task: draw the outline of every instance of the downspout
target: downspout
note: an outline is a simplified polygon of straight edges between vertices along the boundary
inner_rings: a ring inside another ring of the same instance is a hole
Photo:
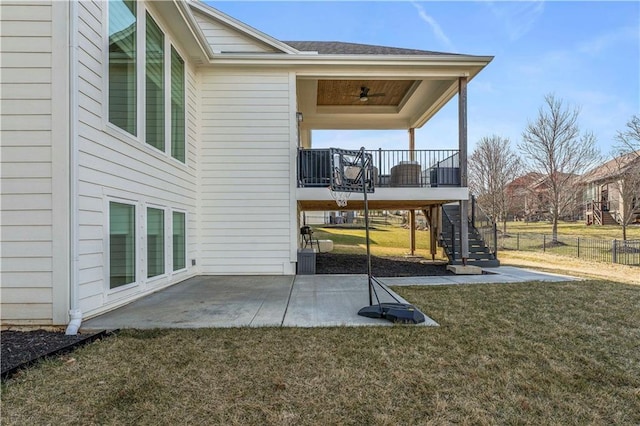
[[[70,307],[69,314],[70,320],[65,335],[77,335],[82,321],[82,313],[79,307],[79,249],[78,232],[79,228],[78,207],[78,139],[77,123],[78,113],[78,85],[77,81],[78,71],[78,4],[77,0],[71,0],[69,11],[69,88],[70,92],[69,107],[70,167],[69,177],[70,193],[70,257],[71,261],[70,270]]]

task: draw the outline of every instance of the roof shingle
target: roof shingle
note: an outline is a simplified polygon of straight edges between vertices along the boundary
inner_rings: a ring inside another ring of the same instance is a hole
[[[400,48],[384,46],[363,44],[331,41],[284,41],[282,42],[300,51],[309,51],[318,52],[318,54],[335,55],[418,55],[422,56],[445,55],[456,55],[451,53],[438,52],[414,49]]]

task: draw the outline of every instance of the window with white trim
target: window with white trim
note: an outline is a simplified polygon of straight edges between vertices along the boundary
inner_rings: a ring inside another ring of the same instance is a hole
[[[165,115],[164,64],[164,35],[151,16],[147,12],[146,16],[145,65],[145,139],[148,144],[162,151],[165,149]]]
[[[147,210],[147,278],[150,278],[165,274],[165,217],[164,210],[161,209],[148,207]]]
[[[186,215],[182,212],[172,211],[172,218],[173,240],[173,271],[177,271],[186,268]]]
[[[108,116],[110,122],[133,135],[137,135],[137,25],[136,2],[131,0],[114,0],[109,2],[109,21],[108,25],[109,31],[109,107]]]
[[[112,289],[125,285],[136,282],[136,222],[135,224],[136,212],[135,205],[118,202],[109,202],[109,288]]]
[[[186,151],[185,62],[152,15],[134,0],[112,0],[108,3],[108,93],[108,121],[113,125],[181,162],[186,163]],[[143,86],[138,87],[138,81],[144,82]]]

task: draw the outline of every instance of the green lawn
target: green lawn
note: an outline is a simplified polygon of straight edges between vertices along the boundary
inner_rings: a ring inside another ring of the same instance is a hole
[[[409,234],[411,230],[395,225],[374,224],[370,230],[371,251],[373,255],[384,256],[402,256],[410,252]],[[334,252],[337,253],[361,254],[366,252],[366,247],[365,230],[345,227],[314,227],[314,238],[323,239],[331,239],[334,243]],[[431,257],[429,249],[429,232],[422,230],[416,230],[416,254],[422,256],[429,258]],[[438,253],[441,254],[441,249],[438,249]]]
[[[640,316],[640,287],[601,281],[542,283],[401,288],[397,290],[440,323],[441,327],[266,328],[130,331],[93,343],[71,354],[30,369],[2,386],[2,425],[90,424],[231,424],[254,425],[360,424],[375,425],[418,424],[640,424],[640,353],[638,349]]]
[[[581,222],[560,222],[558,225],[558,231],[559,235],[587,238],[592,238],[607,239],[611,240],[616,239],[622,239],[622,227],[613,225],[601,226],[592,225],[588,226]],[[549,222],[507,222],[507,231],[509,234],[518,233],[535,233],[551,235],[553,225]],[[627,239],[640,239],[640,225],[627,226]],[[499,230],[503,226],[500,223]]]

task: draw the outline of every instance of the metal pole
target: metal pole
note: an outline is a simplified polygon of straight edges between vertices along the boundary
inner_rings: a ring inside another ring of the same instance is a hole
[[[369,305],[373,306],[372,289],[373,284],[372,279],[372,270],[370,248],[369,223],[369,217],[368,202],[366,182],[365,175],[366,175],[365,162],[365,148],[361,146],[360,154],[361,152],[361,169],[362,175],[361,179],[363,188],[364,208],[364,214],[366,238],[367,264],[368,286],[369,301]]]

